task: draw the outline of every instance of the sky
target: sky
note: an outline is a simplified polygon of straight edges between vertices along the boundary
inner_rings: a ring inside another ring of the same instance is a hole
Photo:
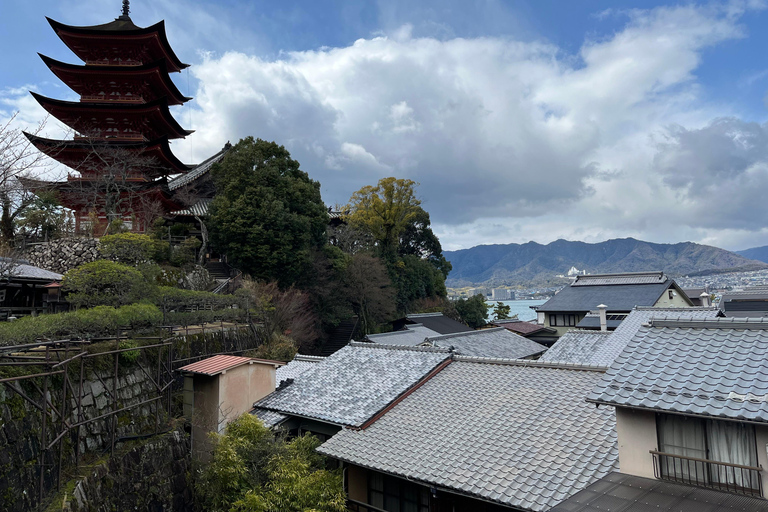
[[[281,143],[320,186],[326,205],[345,204],[353,192],[388,175],[418,181],[418,194],[446,251],[486,244],[550,242],[560,238],[590,242],[629,237],[655,242],[693,241],[736,250],[768,244],[768,5],[762,0],[680,3],[637,1],[382,0],[378,1],[132,0],[130,17],[140,27],[164,20],[173,50],[190,68],[172,77],[182,92],[195,100],[171,110],[179,123],[196,133],[171,145],[177,157],[188,163],[198,162],[248,135]],[[72,63],[81,63],[52,31],[45,17],[76,26],[106,23],[120,14],[121,0],[0,0],[0,124],[18,111],[14,126],[32,127],[46,117],[28,91],[59,99],[77,100],[77,96],[54,77],[35,53]],[[65,132],[54,119],[46,125],[44,134],[53,138]]]

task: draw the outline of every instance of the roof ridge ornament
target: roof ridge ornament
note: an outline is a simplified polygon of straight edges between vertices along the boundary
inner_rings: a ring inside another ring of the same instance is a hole
[[[122,3],[122,13],[119,19],[131,19],[129,18],[130,8],[130,0],[123,0]]]

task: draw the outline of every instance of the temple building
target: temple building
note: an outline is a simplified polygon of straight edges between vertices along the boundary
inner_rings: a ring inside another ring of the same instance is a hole
[[[75,211],[76,232],[98,236],[105,233],[110,223],[121,220],[123,229],[138,232],[146,232],[154,219],[191,206],[168,188],[169,177],[180,178],[199,166],[184,165],[170,150],[170,141],[185,137],[193,132],[183,128],[171,115],[169,106],[181,105],[190,100],[181,93],[168,75],[188,67],[174,53],[167,39],[163,21],[146,28],[136,27],[129,15],[129,0],[124,0],[122,14],[112,22],[95,26],[71,26],[47,19],[59,37],[85,65],[68,64],[40,55],[44,62],[57,77],[81,97],[77,102],[59,100],[31,93],[43,108],[73,131],[73,139],[53,140],[26,134],[36,148],[73,170],[64,181],[24,180],[27,187],[37,193],[54,192],[62,206]]]

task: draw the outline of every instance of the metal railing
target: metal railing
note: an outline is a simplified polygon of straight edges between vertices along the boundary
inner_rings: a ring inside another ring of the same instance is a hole
[[[714,461],[707,459],[683,456],[651,450],[655,478],[731,492],[753,496],[763,497],[762,483],[762,468],[737,464]]]
[[[351,499],[347,499],[347,510],[353,512],[386,512],[385,510]]]

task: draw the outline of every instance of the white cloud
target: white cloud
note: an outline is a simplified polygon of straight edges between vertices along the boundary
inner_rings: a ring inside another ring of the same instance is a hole
[[[351,46],[281,54],[272,60],[245,52],[209,53],[190,71],[199,85],[194,109],[174,109],[178,120],[198,131],[186,140],[173,143],[180,158],[200,161],[230,142],[249,135],[283,143],[311,176],[321,182],[326,203],[344,203],[356,189],[389,175],[414,179],[422,184],[419,192],[446,247],[563,238],[596,240],[617,236],[634,236],[659,241],[689,239],[740,245],[751,235],[768,243],[768,234],[757,229],[768,220],[768,206],[750,223],[744,209],[714,204],[719,198],[735,204],[755,200],[758,188],[768,183],[768,161],[763,157],[761,131],[734,118],[730,140],[712,119],[734,115],[725,106],[705,104],[695,75],[707,47],[745,36],[738,20],[754,3],[733,2],[718,6],[683,6],[605,13],[608,17],[626,16],[626,26],[610,36],[586,41],[576,56],[552,44],[499,37],[453,38],[416,37],[424,30],[405,24],[385,35],[355,41]],[[718,142],[703,153],[708,159],[719,146],[744,163],[701,169],[686,155],[707,148],[707,136]],[[192,26],[221,25],[203,12],[192,19]],[[158,3],[159,16],[175,9],[168,0]],[[733,221],[712,221],[713,211],[719,210]],[[205,39],[197,47],[206,50]]]

